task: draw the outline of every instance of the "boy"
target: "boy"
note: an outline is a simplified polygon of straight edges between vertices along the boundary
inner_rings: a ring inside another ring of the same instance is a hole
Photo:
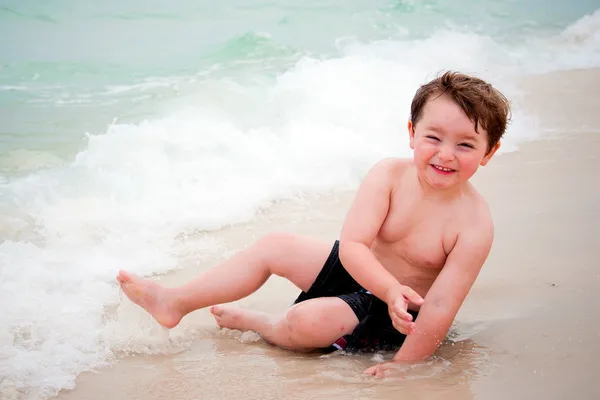
[[[302,351],[321,349],[361,349],[391,346],[398,350],[392,361],[369,368],[366,373],[380,377],[385,376],[395,363],[422,360],[432,355],[446,335],[457,313],[487,257],[493,241],[493,224],[487,203],[468,182],[480,165],[486,165],[498,149],[508,121],[510,109],[507,99],[493,87],[482,80],[455,72],[448,72],[419,88],[413,98],[408,126],[410,146],[415,152],[412,160],[388,159],[378,162],[367,174],[345,219],[339,240],[332,246],[310,238],[280,233],[270,234],[182,287],[166,288],[123,271],[119,272],[117,279],[126,295],[135,303],[147,310],[160,324],[168,328],[174,327],[187,313],[209,306],[219,326],[235,329],[256,331],[267,341],[284,348]],[[259,288],[273,274],[286,278],[303,291],[284,316],[273,316],[260,312],[222,305],[248,296]]]

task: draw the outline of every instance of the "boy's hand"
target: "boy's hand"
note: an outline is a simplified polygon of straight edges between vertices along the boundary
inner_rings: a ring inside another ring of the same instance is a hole
[[[397,370],[399,370],[399,365],[394,362],[386,362],[384,363],[378,364],[371,367],[364,371],[364,374],[373,376],[377,378],[383,378],[391,375]]]
[[[390,317],[394,327],[400,332],[406,335],[413,333],[415,324],[412,316],[408,311],[408,304],[412,303],[419,306],[423,304],[424,299],[411,288],[403,285],[400,285],[390,291],[387,297],[388,308]]]

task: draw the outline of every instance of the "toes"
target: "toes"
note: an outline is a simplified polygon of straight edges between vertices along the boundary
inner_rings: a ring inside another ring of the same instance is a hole
[[[120,270],[117,279],[122,283],[128,283],[132,281],[133,275],[123,270]]]
[[[222,311],[221,307],[217,306],[211,306],[209,310],[213,316],[216,322],[219,327],[223,327],[222,315]]]

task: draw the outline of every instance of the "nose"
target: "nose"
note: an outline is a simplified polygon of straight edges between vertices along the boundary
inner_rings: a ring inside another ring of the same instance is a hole
[[[438,154],[439,159],[443,161],[452,161],[454,158],[454,151],[452,147],[452,146],[445,145],[440,147]]]

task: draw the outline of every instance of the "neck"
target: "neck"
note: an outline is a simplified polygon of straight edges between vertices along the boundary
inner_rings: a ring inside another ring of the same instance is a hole
[[[436,188],[432,186],[423,179],[417,174],[417,178],[421,191],[421,195],[423,199],[433,201],[440,201],[447,202],[462,196],[464,194],[466,187],[469,183],[455,185],[448,188],[442,189]]]

